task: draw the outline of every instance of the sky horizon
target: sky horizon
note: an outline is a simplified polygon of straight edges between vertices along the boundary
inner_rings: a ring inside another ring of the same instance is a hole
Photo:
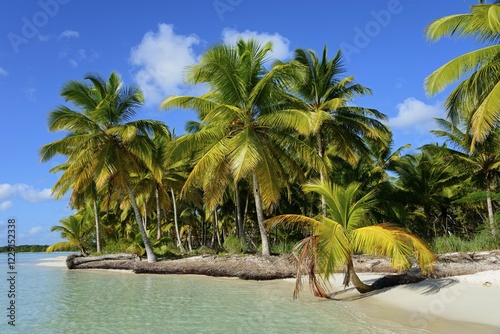
[[[51,195],[51,189],[59,177],[48,171],[65,160],[60,156],[41,164],[38,151],[40,147],[62,137],[65,133],[50,133],[47,128],[47,113],[65,102],[60,96],[61,87],[69,80],[83,80],[87,73],[96,73],[107,79],[112,71],[118,72],[126,85],[137,85],[143,90],[146,102],[138,117],[163,121],[179,135],[183,133],[185,121],[196,118],[194,112],[177,110],[159,111],[158,107],[163,98],[177,94],[200,94],[201,88],[187,85],[182,81],[185,67],[196,63],[202,53],[215,43],[233,43],[238,38],[255,38],[261,42],[272,41],[273,57],[285,61],[290,60],[296,48],[313,49],[319,56],[326,44],[331,59],[338,50],[342,50],[346,76],[354,76],[357,82],[371,89],[374,94],[354,100],[354,105],[378,109],[388,117],[388,123],[394,134],[394,149],[407,144],[413,145],[403,153],[411,153],[424,144],[438,141],[428,131],[437,128],[432,117],[445,117],[443,103],[449,90],[432,97],[427,96],[423,87],[425,78],[444,63],[481,45],[466,39],[446,39],[430,44],[424,37],[424,28],[434,20],[447,15],[469,12],[470,6],[478,2],[470,0],[415,1],[409,0],[357,0],[346,3],[331,3],[319,0],[311,0],[305,5],[282,1],[214,0],[198,2],[193,6],[191,2],[150,0],[145,6],[136,1],[124,1],[119,8],[112,2],[62,0],[15,1],[7,0],[0,3],[0,88],[4,97],[1,135],[3,161],[0,165],[0,246],[7,244],[7,220],[16,219],[16,244],[51,244],[62,240],[58,233],[50,233],[50,228],[72,212],[68,205],[69,192],[63,199],[55,200]]]

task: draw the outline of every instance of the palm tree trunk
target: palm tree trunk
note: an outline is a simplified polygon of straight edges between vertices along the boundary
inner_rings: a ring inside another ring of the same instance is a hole
[[[218,211],[214,210],[214,227],[215,233],[217,240],[218,245],[218,249],[222,248],[222,246],[219,229],[218,224],[218,217],[217,212]]]
[[[162,235],[161,228],[161,210],[160,206],[159,193],[158,186],[157,184],[155,191],[156,206],[157,212],[157,240],[161,239]]]
[[[192,239],[191,241],[192,237],[191,228],[190,226],[188,229],[188,248],[191,253],[193,251],[192,246]]]
[[[495,221],[493,209],[491,197],[491,191],[489,182],[487,182],[486,188],[487,198],[488,220],[489,220],[490,230],[494,238],[498,237],[497,236],[497,233],[495,223]]]
[[[245,236],[243,226],[243,218],[241,210],[241,206],[239,192],[237,182],[235,185],[235,199],[236,213],[237,223],[238,233],[239,239],[240,237],[244,243],[245,241]]]
[[[96,227],[96,239],[97,253],[100,253],[101,251],[100,237],[99,220],[99,215],[97,209],[97,202],[95,198],[93,200],[94,215]]]
[[[178,223],[177,216],[177,211],[175,195],[173,188],[170,188],[171,193],[172,197],[173,206],[174,216],[174,220],[176,233],[177,241],[177,245],[180,249],[183,254],[185,251],[181,241]]]
[[[323,158],[323,148],[321,136],[321,132],[319,130],[317,134],[318,148],[318,155],[319,155],[322,160]],[[326,201],[324,195],[321,195],[321,202],[322,212],[323,216],[327,217],[327,208]],[[324,182],[325,181],[325,177],[323,171],[320,171],[320,178],[321,182]]]
[[[348,262],[346,275],[344,279],[344,286],[347,286],[350,281],[359,293],[365,293],[370,292],[375,290],[373,287],[366,284],[362,282],[358,275],[356,273],[354,269],[352,258],[350,258]]]
[[[134,211],[137,224],[139,228],[144,244],[147,256],[148,263],[152,263],[157,262],[156,257],[150,244],[143,223],[140,211],[137,204],[135,196],[133,193],[132,188],[128,180],[126,185],[129,196],[130,201]]]
[[[261,237],[262,247],[262,255],[269,257],[270,253],[269,243],[266,230],[264,224],[264,217],[261,199],[260,193],[260,189],[257,177],[257,175],[254,170],[253,175],[253,189],[255,201],[258,225]]]

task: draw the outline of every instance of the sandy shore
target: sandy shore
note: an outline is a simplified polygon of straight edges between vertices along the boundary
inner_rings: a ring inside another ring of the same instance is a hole
[[[339,274],[333,276],[330,281],[332,296],[336,300],[331,302],[341,302],[353,307],[354,312],[359,312],[361,317],[366,317],[372,322],[389,321],[401,325],[407,329],[407,333],[472,333],[476,334],[489,333],[500,334],[500,270],[486,270],[474,274],[432,279],[427,279],[418,283],[387,288],[362,295],[353,288],[344,289],[342,285],[343,275]],[[66,267],[66,256],[43,259],[38,265],[58,267]],[[360,278],[366,283],[370,283],[383,276],[383,273],[359,273]],[[295,279],[290,278],[284,280],[292,292]],[[306,282],[300,294],[311,294]],[[123,272],[132,272],[129,270],[116,270]],[[193,261],[198,259],[186,260]]]
[[[331,286],[332,296],[342,302],[347,302],[371,318],[387,320],[401,324],[411,332],[418,331],[436,333],[500,333],[500,312],[498,308],[500,304],[500,270],[480,272],[475,274],[437,279],[430,279],[417,283],[378,290],[368,294],[362,295],[352,288],[344,290],[342,286],[342,275],[337,275],[331,279]],[[380,277],[380,274],[360,274],[361,279],[367,282],[371,282]],[[302,293],[309,293],[307,286]]]
[[[42,259],[39,260],[39,263],[37,263],[38,266],[57,267],[66,267],[66,260],[67,256],[57,256],[55,257],[54,257]]]

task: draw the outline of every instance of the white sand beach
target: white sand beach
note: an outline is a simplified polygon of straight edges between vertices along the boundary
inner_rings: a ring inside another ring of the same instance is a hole
[[[429,279],[415,284],[405,285],[383,289],[362,295],[353,288],[343,289],[342,282],[343,276],[339,274],[331,279],[331,288],[334,298],[348,303],[371,318],[391,321],[401,324],[411,330],[422,330],[422,332],[441,333],[500,333],[500,270],[480,272],[475,274],[438,279]],[[377,274],[359,274],[360,278],[366,282],[372,282],[383,275]],[[309,293],[307,286],[302,293]]]
[[[66,267],[66,260],[67,256],[58,256],[54,257],[41,259],[40,258],[39,263],[36,264],[39,266],[58,267]]]

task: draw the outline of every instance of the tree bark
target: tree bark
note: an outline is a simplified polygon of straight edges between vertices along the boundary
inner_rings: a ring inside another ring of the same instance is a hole
[[[173,206],[174,216],[174,220],[176,233],[177,241],[177,245],[180,249],[183,254],[185,251],[181,241],[178,223],[177,216],[177,211],[175,195],[173,188],[170,188],[171,193],[172,197]]]
[[[491,234],[492,234],[495,239],[497,237],[497,233],[495,223],[495,221],[493,209],[491,197],[491,191],[489,182],[487,182],[487,187],[486,191],[487,195],[487,203],[488,217]]]
[[[323,158],[323,148],[321,136],[321,132],[319,130],[317,134],[318,146],[318,155],[319,155],[322,160]],[[321,202],[322,212],[323,216],[327,217],[327,207],[325,198],[322,194],[321,196]],[[323,182],[325,181],[325,177],[323,171],[319,171],[320,175],[320,179],[322,183]]]
[[[245,241],[245,237],[243,223],[243,216],[241,210],[241,206],[239,192],[237,182],[235,185],[235,201],[236,211],[237,223],[238,233],[239,239],[240,237],[244,243]]]
[[[161,225],[161,210],[160,205],[159,194],[158,185],[156,185],[155,192],[156,205],[157,213],[157,240],[160,240],[162,236]]]
[[[373,287],[362,282],[358,275],[356,273],[354,269],[352,258],[350,258],[347,267],[347,271],[346,276],[344,279],[344,286],[347,286],[350,281],[359,293],[366,293],[375,290]]]
[[[97,202],[95,198],[93,200],[94,215],[96,227],[96,239],[97,253],[100,253],[101,251],[100,235],[99,220],[99,215],[97,209]]]
[[[152,263],[157,262],[156,257],[150,244],[143,223],[140,211],[137,204],[135,196],[133,193],[132,188],[128,180],[126,185],[129,196],[130,201],[134,211],[137,224],[139,228],[144,244],[147,256],[148,262]]]
[[[255,201],[258,225],[261,237],[262,249],[262,255],[269,256],[270,252],[269,243],[266,230],[264,224],[264,216],[261,199],[259,183],[257,177],[255,170],[253,173],[253,189]]]

